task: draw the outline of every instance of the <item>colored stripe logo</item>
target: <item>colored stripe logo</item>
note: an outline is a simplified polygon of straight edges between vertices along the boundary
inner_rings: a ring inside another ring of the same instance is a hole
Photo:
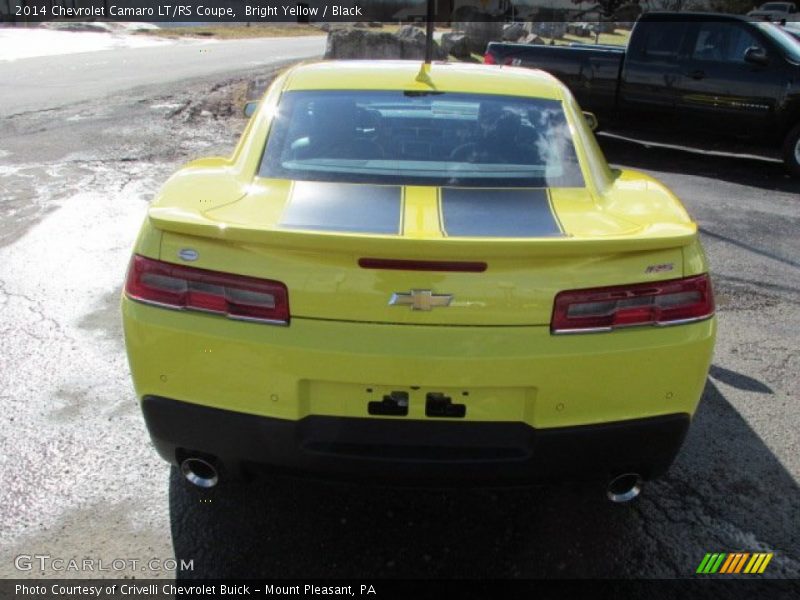
[[[696,574],[760,574],[764,572],[767,566],[773,557],[773,553],[752,553],[741,552],[737,553],[707,553],[697,568]]]

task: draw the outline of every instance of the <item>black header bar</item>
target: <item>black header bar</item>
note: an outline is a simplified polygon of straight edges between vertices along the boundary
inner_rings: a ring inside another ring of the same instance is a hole
[[[217,23],[232,22],[273,23],[329,23],[344,22],[423,23],[428,19],[428,0],[0,0],[0,23],[39,22],[58,20],[90,21],[95,20],[134,22]],[[584,3],[561,0],[431,0],[436,23],[508,21],[565,22],[607,22],[632,23],[642,9],[635,3],[630,3],[631,10],[618,10],[613,14],[604,14],[603,4]]]
[[[798,588],[798,580],[732,579],[694,577],[690,579],[658,580],[391,580],[366,578],[358,580],[262,580],[254,579],[232,580],[63,579],[0,580],[0,599],[77,600],[85,598],[104,600],[177,600],[258,598],[348,600],[355,598],[363,600],[421,600],[431,598],[468,600],[473,599],[534,600],[544,598],[573,598],[588,599],[609,598],[631,600],[638,599],[715,598],[755,600],[759,599],[780,600],[794,598]]]

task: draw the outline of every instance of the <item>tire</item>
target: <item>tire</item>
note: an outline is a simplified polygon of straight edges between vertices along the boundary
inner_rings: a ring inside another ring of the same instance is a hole
[[[783,159],[785,167],[789,173],[796,177],[800,177],[800,122],[789,132],[790,133],[786,136],[783,147]]]

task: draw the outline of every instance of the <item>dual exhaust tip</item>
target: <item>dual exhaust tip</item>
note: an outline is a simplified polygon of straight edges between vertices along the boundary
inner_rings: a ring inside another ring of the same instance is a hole
[[[637,473],[624,473],[613,478],[609,483],[607,487],[606,493],[609,500],[615,503],[626,503],[631,501],[638,497],[642,491],[643,481],[642,477]]]
[[[180,464],[180,469],[183,476],[192,484],[200,488],[209,489],[217,485],[219,481],[219,473],[213,459],[208,459],[197,457],[191,457],[183,460]]]
[[[213,459],[208,459],[197,457],[191,457],[183,460],[180,465],[182,475],[192,484],[200,488],[208,489],[216,486],[219,481],[219,473]],[[625,503],[633,500],[640,495],[643,483],[642,477],[636,473],[625,473],[615,477],[609,482],[606,492],[608,499],[615,503]]]

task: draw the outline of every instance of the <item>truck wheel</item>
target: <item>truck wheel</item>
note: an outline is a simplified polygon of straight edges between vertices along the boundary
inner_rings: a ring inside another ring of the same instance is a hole
[[[785,140],[783,148],[783,158],[785,166],[790,173],[795,176],[800,177],[800,123],[790,131]]]

